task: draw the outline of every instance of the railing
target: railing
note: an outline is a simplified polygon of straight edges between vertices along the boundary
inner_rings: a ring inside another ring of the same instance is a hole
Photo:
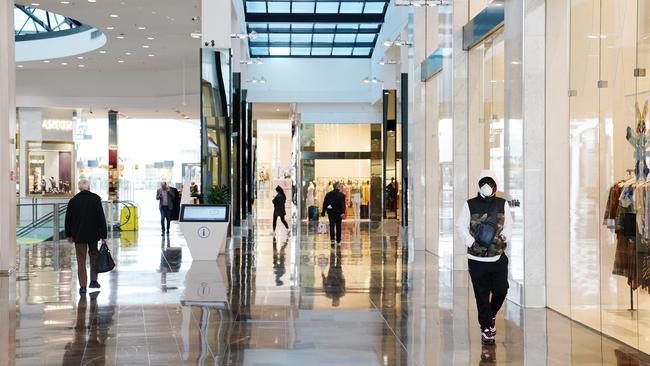
[[[67,212],[67,203],[38,203],[34,202],[35,203],[17,204],[17,215],[16,238],[23,242],[33,243],[47,241],[59,241],[64,235],[64,228],[65,216]],[[121,225],[120,220],[120,205],[129,208],[129,214],[126,216],[131,220],[137,219],[131,213],[130,208],[138,206],[134,201],[103,201],[102,203],[109,231],[114,230],[120,230]]]

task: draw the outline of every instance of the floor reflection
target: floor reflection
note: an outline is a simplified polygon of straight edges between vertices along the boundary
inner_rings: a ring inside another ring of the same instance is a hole
[[[110,239],[118,270],[100,275],[101,291],[82,296],[77,295],[73,246],[63,243],[19,246],[19,273],[14,277],[0,278],[0,324],[10,332],[0,333],[0,363],[22,365],[391,365],[590,365],[594,364],[647,365],[650,358],[548,310],[524,310],[508,302],[498,322],[498,344],[494,347],[482,347],[476,324],[476,311],[466,272],[451,272],[440,258],[420,252],[408,252],[399,237],[399,229],[361,222],[346,224],[343,244],[332,247],[326,235],[316,235],[312,226],[304,224],[299,235],[271,237],[270,220],[264,220],[230,242],[226,256],[221,256],[217,263],[193,263],[178,227],[162,242],[156,228]]]

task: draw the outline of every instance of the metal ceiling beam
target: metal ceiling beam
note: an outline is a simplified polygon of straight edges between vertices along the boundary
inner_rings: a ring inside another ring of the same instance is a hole
[[[49,25],[44,23],[41,19],[37,17],[26,7],[22,5],[16,4],[15,3],[15,7],[19,9],[33,21],[38,24],[42,27],[48,32],[52,32],[52,28]]]
[[[385,14],[302,14],[280,13],[245,13],[246,22],[273,23],[356,23],[384,23]]]

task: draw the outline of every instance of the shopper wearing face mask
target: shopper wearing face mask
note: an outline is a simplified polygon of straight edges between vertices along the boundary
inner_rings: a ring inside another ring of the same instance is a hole
[[[494,344],[496,333],[496,316],[506,297],[508,289],[508,259],[505,253],[506,246],[511,237],[512,219],[508,202],[502,198],[496,196],[498,188],[495,174],[489,170],[483,170],[478,179],[478,195],[466,202],[456,222],[456,229],[460,238],[467,245],[468,267],[476,299],[482,342],[484,344]]]

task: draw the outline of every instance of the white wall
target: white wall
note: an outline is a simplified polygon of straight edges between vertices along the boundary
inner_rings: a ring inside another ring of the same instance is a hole
[[[320,123],[334,124],[335,123],[382,123],[382,108],[381,104],[377,104],[373,105],[369,103],[299,103],[297,106],[297,112],[301,114],[301,123],[305,124]]]
[[[368,103],[370,99],[370,86],[362,82],[369,74],[369,59],[319,59],[297,58],[265,58],[263,65],[251,65],[247,68],[248,78],[259,78],[263,77],[267,80],[267,84],[254,84],[245,82],[244,86],[248,91],[248,100],[253,102],[270,103]]]

